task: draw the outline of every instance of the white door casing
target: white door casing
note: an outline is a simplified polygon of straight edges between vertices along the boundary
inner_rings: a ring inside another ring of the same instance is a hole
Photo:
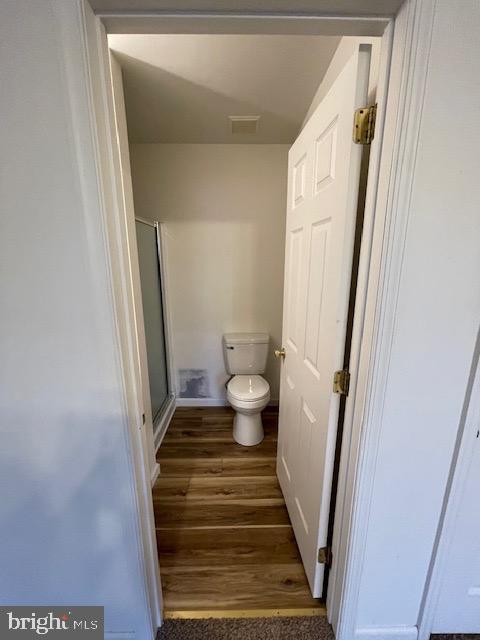
[[[286,235],[285,288],[283,319],[283,344],[285,356],[281,377],[279,431],[277,471],[313,597],[322,596],[324,565],[318,563],[318,549],[326,544],[340,396],[333,393],[333,374],[343,366],[362,148],[352,141],[353,110],[366,105],[370,62],[370,47],[361,46],[344,67],[328,93],[312,115],[289,152]]]

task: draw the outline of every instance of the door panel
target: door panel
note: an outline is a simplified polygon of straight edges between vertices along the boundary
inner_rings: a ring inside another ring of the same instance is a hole
[[[310,368],[311,373],[318,378],[320,377],[318,356],[319,348],[320,325],[322,309],[327,252],[330,220],[315,222],[311,227],[310,258],[308,269],[305,345],[304,352],[306,366]]]
[[[299,331],[301,326],[301,322],[299,304],[299,295],[301,287],[302,273],[301,275],[302,261],[303,227],[292,229],[290,233],[290,253],[289,294],[291,305],[288,310],[287,327],[287,338],[291,349],[297,352],[300,341]]]
[[[353,113],[355,109],[366,104],[370,53],[362,49],[351,58],[292,146],[289,154],[283,343],[286,355],[282,368],[280,402],[278,474],[313,595],[321,596],[324,566],[317,562],[318,549],[326,544],[339,403],[339,397],[332,392],[333,374],[343,363],[362,148],[352,142]]]

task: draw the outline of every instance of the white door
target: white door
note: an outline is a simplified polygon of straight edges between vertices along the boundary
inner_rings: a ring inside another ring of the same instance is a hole
[[[321,596],[324,568],[318,561],[318,550],[326,544],[339,404],[339,396],[333,393],[333,377],[335,371],[343,368],[343,363],[362,147],[352,142],[354,109],[366,105],[367,98],[370,52],[362,48],[349,61],[294,143],[289,153],[284,310],[283,315],[283,346],[286,355],[282,364],[277,471],[312,592],[315,597]]]

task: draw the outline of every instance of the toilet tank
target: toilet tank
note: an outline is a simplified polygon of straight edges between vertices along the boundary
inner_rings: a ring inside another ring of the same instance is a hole
[[[265,333],[228,333],[223,336],[223,346],[226,369],[229,374],[233,375],[262,374],[265,370],[268,352],[269,339],[269,335]]]

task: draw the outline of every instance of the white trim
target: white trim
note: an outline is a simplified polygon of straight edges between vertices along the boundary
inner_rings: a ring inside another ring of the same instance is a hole
[[[365,362],[361,363],[361,356],[369,349],[368,338],[372,336],[368,329],[367,306],[367,299],[369,291],[369,280],[375,273],[376,264],[372,246],[376,229],[382,225],[382,216],[376,213],[376,202],[386,110],[386,103],[391,61],[391,52],[393,40],[393,24],[390,24],[384,34],[381,45],[380,64],[376,93],[377,111],[376,134],[370,149],[368,178],[364,212],[363,230],[357,278],[357,288],[349,365],[350,379],[349,395],[346,400],[342,439],[342,446],[335,509],[332,548],[333,561],[330,573],[327,594],[327,608],[329,620],[335,629],[337,628],[343,587],[343,578],[346,568],[347,533],[351,526],[351,506],[354,478],[357,462],[359,434],[359,424],[354,422],[354,413],[357,407],[357,402],[362,402],[362,388],[365,376]]]
[[[417,626],[399,626],[397,627],[369,627],[356,629],[354,637],[356,640],[416,640],[417,636]]]
[[[162,442],[169,425],[174,413],[176,406],[176,399],[174,394],[170,393],[168,398],[158,420],[156,421],[155,426],[155,448],[156,452],[157,452]]]
[[[133,300],[133,310],[132,319],[133,325],[129,325],[129,330],[134,329],[136,343],[139,372],[138,372],[141,388],[144,438],[146,442],[151,474],[156,466],[150,391],[148,380],[148,368],[141,288],[134,210],[133,193],[130,166],[129,148],[127,136],[127,127],[121,68],[115,56],[109,55],[114,110],[112,114],[119,152],[121,178],[118,188],[123,197],[122,201],[124,217],[123,242],[128,252],[128,259],[130,270],[130,277]]]
[[[164,333],[167,352],[167,369],[168,387],[169,393],[176,397],[178,395],[175,382],[175,363],[174,352],[172,311],[173,307],[170,290],[170,280],[168,270],[168,253],[169,249],[168,242],[169,237],[167,227],[165,223],[159,222],[157,228],[157,235],[159,243],[162,292],[164,305],[163,309],[164,315]]]
[[[431,633],[435,633],[434,625],[435,613],[453,537],[456,527],[456,520],[471,462],[475,449],[472,445],[476,438],[480,422],[480,367],[479,363],[480,339],[479,333],[474,356],[458,433],[448,481],[429,574],[424,591],[424,596],[418,626],[418,640],[428,640]]]
[[[391,19],[389,15],[351,16],[327,15],[327,10],[322,14],[302,14],[294,11],[286,11],[281,13],[256,11],[255,12],[183,11],[108,11],[98,12],[98,16],[102,19],[108,33],[163,34],[174,33],[189,34],[271,34],[310,35],[381,36]]]
[[[342,523],[336,522],[335,527],[341,527],[339,538],[340,548],[346,550],[340,559],[344,566],[342,579],[337,587],[342,595],[336,595],[330,605],[334,609],[334,629],[338,640],[349,640],[356,635],[356,620],[376,464],[378,443],[381,435],[384,393],[388,376],[393,331],[396,317],[396,306],[409,212],[419,130],[421,120],[435,4],[434,0],[406,0],[395,22],[395,32],[382,156],[375,202],[375,224],[368,282],[365,320],[359,357],[358,382],[354,405],[349,409],[353,413],[351,450],[342,450],[342,464],[347,465],[346,480],[341,488],[344,493]],[[382,633],[389,637],[389,631],[382,629]],[[359,437],[358,450],[354,446]],[[393,636],[396,628],[391,628]]]
[[[158,462],[156,462],[152,470],[151,477],[151,487],[153,487],[158,478],[160,474],[160,466]]]
[[[168,294],[169,288],[169,284],[167,268],[167,247],[165,238],[166,234],[165,224],[157,222],[155,222],[160,270],[161,291],[163,306],[164,336],[166,350],[167,372],[167,381],[170,398],[176,395],[175,391],[173,374],[174,370],[173,349],[173,338],[171,312],[170,297]],[[157,434],[155,428],[155,441],[157,444]]]
[[[229,402],[225,399],[217,398],[191,398],[177,397],[176,403],[177,407],[220,407],[229,406]]]

